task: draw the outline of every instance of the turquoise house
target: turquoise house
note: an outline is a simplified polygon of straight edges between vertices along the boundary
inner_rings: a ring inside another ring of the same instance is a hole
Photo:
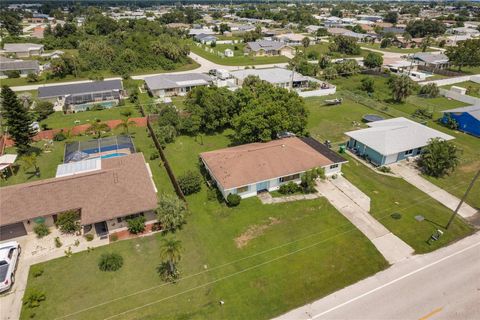
[[[432,138],[440,138],[446,140],[455,139],[453,137],[411,120],[402,117],[372,122],[367,124],[369,128],[352,131],[344,133],[350,138],[346,146],[356,154],[365,158],[375,165],[381,166],[391,164],[404,159],[420,155],[423,147],[427,145]]]

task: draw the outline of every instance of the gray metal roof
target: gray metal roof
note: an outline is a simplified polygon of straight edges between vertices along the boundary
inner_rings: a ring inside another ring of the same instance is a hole
[[[27,43],[8,43],[4,45],[4,50],[8,52],[26,52],[32,50],[38,50],[44,47],[45,46],[41,44]]]
[[[446,140],[451,140],[455,138],[421,124],[405,118],[400,117],[386,120],[372,122],[367,124],[370,128],[363,129],[347,132],[344,134],[358,141],[383,155],[389,155],[417,148],[426,146],[431,138],[439,138]]]
[[[215,41],[218,39],[215,36],[207,34],[202,33],[202,34],[195,35],[194,38],[199,41],[202,41],[200,40],[206,41],[211,40]]]
[[[478,120],[480,120],[480,106],[478,106],[472,105],[474,106],[469,106],[452,109],[441,111],[444,113],[467,113],[471,115]]]
[[[446,54],[440,53],[419,52],[413,55],[413,59],[424,61],[424,62],[432,64],[438,64],[449,63],[449,58],[445,55]]]
[[[114,91],[118,91],[123,89],[122,82],[121,80],[105,80],[107,81],[102,81],[83,83],[77,83],[62,85],[49,86],[39,87],[38,92],[38,98],[47,98],[58,97],[62,96],[83,94],[99,92]]]
[[[37,60],[20,60],[4,59],[0,59],[0,71],[4,71],[25,70],[33,70],[38,71],[39,69],[39,64]]]
[[[265,68],[263,69],[247,69],[235,71],[231,71],[230,74],[234,77],[238,79],[242,80],[249,76],[257,76],[262,80],[266,81],[270,83],[285,83],[291,81],[292,75],[292,71],[287,69],[281,68]],[[310,79],[300,74],[301,73],[294,72],[293,81],[307,81]]]
[[[147,86],[150,90],[157,90],[179,88],[185,87],[189,87],[201,85],[207,85],[211,83],[213,79],[209,76],[201,73],[187,73],[183,74],[157,75],[144,78]]]
[[[279,50],[287,46],[285,43],[279,41],[259,40],[261,41],[249,42],[248,41],[247,46],[253,51],[258,51],[263,50],[267,51],[274,50]]]

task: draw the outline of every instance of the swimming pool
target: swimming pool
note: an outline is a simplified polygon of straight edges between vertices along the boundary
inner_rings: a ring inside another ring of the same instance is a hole
[[[101,156],[101,159],[105,159],[117,157],[128,155],[125,153],[111,153],[113,154],[109,154]]]
[[[86,111],[87,109],[91,109],[93,106],[98,105],[102,106],[103,108],[108,109],[113,107],[117,105],[117,101],[102,101],[100,102],[94,102],[81,104],[75,105],[73,107],[74,110],[78,112],[79,111]]]

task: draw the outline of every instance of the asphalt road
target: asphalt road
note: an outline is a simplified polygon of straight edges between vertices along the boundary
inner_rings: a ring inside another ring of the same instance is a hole
[[[394,265],[386,270],[306,306],[294,310],[276,319],[356,319],[380,320],[387,319],[402,319],[437,320],[441,319],[458,320],[480,319],[480,235],[478,233],[450,246],[426,255],[418,255]]]
[[[244,69],[246,66],[228,66],[217,64],[206,59],[196,54],[191,52],[189,55],[189,57],[200,65],[198,68],[191,70],[163,73],[156,74],[152,74],[136,75],[130,78],[137,80],[142,80],[148,76],[174,74],[183,74],[195,72],[198,73],[206,73],[212,69],[222,69],[230,71],[235,70]],[[24,91],[29,91],[36,90],[40,87],[61,85],[65,84],[84,83],[92,82],[92,80],[78,80],[80,81],[59,82],[43,84],[35,84],[19,86],[15,86],[11,87],[12,90],[17,92]],[[286,66],[288,63],[279,63],[275,64],[271,64],[257,65],[256,68],[265,68],[277,66]],[[104,80],[122,79],[119,77],[112,77],[110,78],[105,78]]]

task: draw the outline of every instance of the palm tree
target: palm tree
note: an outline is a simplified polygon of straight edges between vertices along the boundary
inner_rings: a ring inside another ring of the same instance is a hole
[[[173,273],[176,271],[176,263],[180,262],[181,256],[182,246],[181,241],[173,238],[162,238],[162,245],[160,249],[160,255],[162,259],[165,259],[169,266],[170,272]]]
[[[22,161],[26,170],[27,170],[33,167],[35,170],[35,174],[37,177],[40,173],[40,169],[38,166],[36,153],[31,153],[22,157]]]
[[[111,130],[109,126],[105,123],[104,123],[99,120],[94,121],[91,125],[87,130],[87,132],[97,135],[97,138],[100,138],[102,133],[102,132],[106,132]]]
[[[116,129],[120,128],[124,131],[123,132],[128,134],[129,132],[129,127],[135,126],[136,124],[136,122],[132,120],[131,120],[127,117],[123,119],[122,119],[120,123],[115,127]]]

